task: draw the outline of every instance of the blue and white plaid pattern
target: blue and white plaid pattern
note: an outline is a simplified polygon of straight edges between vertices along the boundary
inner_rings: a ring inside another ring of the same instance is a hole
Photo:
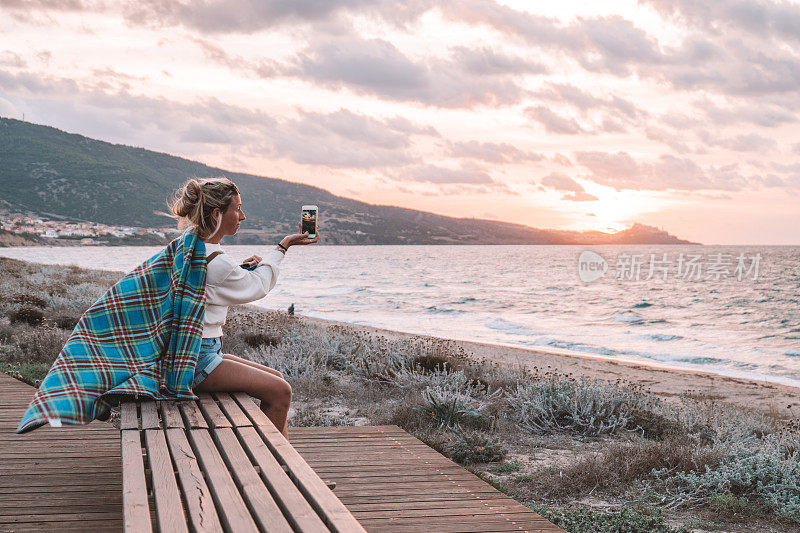
[[[205,246],[196,232],[186,231],[163,250],[137,267],[114,285],[84,313],[34,396],[16,432],[23,433],[37,428],[49,422],[56,427],[62,424],[87,424],[96,418],[107,421],[112,406],[123,396],[141,396],[154,399],[197,399],[191,388],[201,340],[206,299],[205,292],[206,271]]]

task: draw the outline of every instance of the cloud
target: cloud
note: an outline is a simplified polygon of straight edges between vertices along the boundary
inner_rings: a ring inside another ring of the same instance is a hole
[[[449,144],[449,156],[476,159],[497,164],[514,163],[533,162],[543,160],[543,155],[533,152],[523,151],[508,143],[502,143],[480,142],[472,140],[473,141],[461,141]]]
[[[231,139],[222,129],[206,124],[195,121],[179,133],[178,141],[190,143],[209,143],[213,144],[224,143],[230,143]]]
[[[717,33],[728,31],[744,32],[761,37],[772,36],[796,41],[800,40],[800,5],[783,2],[779,3],[767,1],[737,0],[730,0],[723,2],[704,0],[640,0],[652,6],[663,15]]]
[[[21,111],[11,102],[0,96],[0,116],[11,118],[22,118]]]
[[[543,64],[533,60],[517,56],[509,56],[487,47],[472,49],[462,46],[452,48],[451,59],[453,63],[460,65],[464,72],[479,76],[486,76],[512,74],[544,74],[549,71]]]
[[[599,199],[595,196],[591,194],[584,192],[576,192],[574,193],[569,193],[562,196],[561,200],[570,201],[579,201],[577,202],[586,201],[598,201]]]
[[[750,123],[765,127],[773,127],[798,121],[796,113],[764,102],[755,101],[745,104],[727,107],[721,107],[706,99],[695,102],[694,106],[705,113],[715,124],[724,125],[743,123]]]
[[[227,104],[213,98],[202,98],[196,101],[176,102],[165,99],[132,95],[124,91],[108,93],[94,86],[84,87],[74,81],[42,77],[28,73],[14,75],[0,70],[0,84],[10,92],[19,94],[23,105],[11,103],[11,109],[24,109],[33,117],[48,116],[48,124],[105,140],[116,141],[124,139],[124,143],[190,153],[196,148],[185,145],[234,144],[245,150],[254,150],[301,164],[346,168],[387,168],[419,163],[418,157],[413,154],[411,139],[415,136],[435,136],[439,133],[429,126],[417,124],[403,117],[376,118],[342,109],[331,113],[317,113],[299,110],[296,117],[274,117],[260,110]]]
[[[562,173],[551,173],[541,179],[541,185],[559,191],[567,191],[567,194],[562,195],[561,200],[568,201],[595,201],[599,199],[595,196],[586,192],[580,184],[570,177]]]
[[[584,133],[584,129],[573,118],[566,118],[561,116],[544,106],[540,105],[534,107],[530,107],[525,110],[525,115],[532,120],[539,123],[544,126],[545,130],[550,133],[574,135]]]
[[[627,153],[621,151],[615,154],[600,152],[576,152],[575,157],[579,164],[589,169],[590,174],[585,177],[600,184],[612,187],[619,191],[623,189],[642,190],[739,190],[751,184],[736,171],[737,165],[731,165],[720,167],[711,167],[705,170],[690,159],[664,154],[657,161],[650,163],[638,163]]]
[[[697,133],[703,142],[710,146],[717,146],[740,152],[757,152],[762,153],[777,149],[777,142],[774,140],[755,133],[744,134],[740,134],[733,137],[717,137],[704,130]]]
[[[689,153],[695,151],[689,147],[685,141],[686,136],[675,133],[672,133],[665,129],[654,126],[647,126],[644,130],[645,136],[649,139],[663,143],[669,146],[679,154]]]
[[[541,179],[542,185],[561,191],[583,192],[584,188],[572,178],[562,173],[552,173]]]
[[[417,163],[420,159],[412,153],[412,135],[438,135],[434,130],[420,126],[400,117],[380,119],[341,109],[331,113],[323,113],[300,111],[297,119],[282,119],[272,133],[266,147],[273,156],[289,159],[297,163],[343,168],[385,168],[402,166]]]
[[[27,66],[27,63],[20,55],[9,50],[0,52],[0,66],[6,67],[19,68],[23,68]]]
[[[223,0],[210,0],[184,3],[161,0],[139,0],[125,5],[124,16],[131,24],[151,26],[182,26],[196,30],[202,33],[251,33],[277,26],[302,22],[315,22],[321,26],[340,16],[345,10],[362,8],[375,3],[369,0]]]
[[[202,38],[194,38],[209,60],[251,77],[262,78],[287,77],[337,90],[345,88],[360,94],[372,95],[385,100],[405,102],[417,102],[427,105],[448,108],[509,105],[520,102],[527,92],[516,81],[520,76],[543,73],[546,69],[536,61],[509,55],[487,48],[454,47],[445,58],[410,59],[391,42],[381,39],[367,39],[349,33],[336,36],[313,36],[310,43],[301,51],[283,63],[269,58],[248,59],[228,52],[214,43]]]
[[[404,54],[391,42],[381,39],[365,39],[354,36],[347,37],[319,39],[298,55],[292,68],[284,69],[283,74],[314,82],[335,90],[347,88],[361,94],[370,94],[386,100],[415,102],[445,108],[470,108],[478,106],[494,107],[519,103],[527,93],[516,80],[518,75],[541,72],[540,63],[481,49],[455,48],[446,58],[427,58],[423,60],[412,60]]]
[[[206,39],[197,37],[193,39],[201,48],[205,57],[209,60],[226,67],[234,71],[242,73],[251,77],[263,78],[269,78],[279,76],[286,67],[278,62],[268,58],[261,58],[253,60],[229,53],[222,47]]]
[[[402,171],[402,175],[398,175],[398,179],[402,179],[439,184],[494,185],[501,185],[494,182],[486,170],[479,167],[462,165],[461,168],[455,169],[427,164],[408,167]]]

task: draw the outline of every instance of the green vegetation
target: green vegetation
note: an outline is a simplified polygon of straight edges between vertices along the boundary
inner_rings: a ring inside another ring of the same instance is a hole
[[[605,383],[474,360],[459,344],[444,340],[400,335],[391,339],[348,326],[320,325],[301,318],[239,306],[230,309],[224,350],[276,368],[292,383],[295,399],[289,425],[316,426],[372,424],[396,424],[568,531],[677,532],[707,524],[723,531],[727,525],[744,524],[753,531],[800,531],[800,435],[797,424],[708,400],[683,397],[667,402],[628,382]],[[36,385],[47,372],[83,311],[124,274],[56,267],[0,258],[0,370]],[[11,324],[11,316],[33,316],[32,309],[43,311],[43,321],[20,319]]]
[[[667,525],[664,517],[659,509],[648,509],[640,510],[624,509],[620,511],[601,511],[585,508],[573,508],[562,510],[554,510],[546,507],[533,505],[532,509],[555,524],[572,533],[597,533],[604,532],[627,533],[689,533],[686,528],[673,528]]]

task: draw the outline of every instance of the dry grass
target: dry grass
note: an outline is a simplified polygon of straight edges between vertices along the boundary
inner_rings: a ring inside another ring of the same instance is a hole
[[[550,467],[542,468],[515,481],[515,490],[525,493],[525,499],[532,500],[544,499],[560,501],[598,492],[621,496],[628,492],[635,483],[650,478],[653,470],[666,468],[677,472],[693,472],[702,471],[707,467],[713,467],[721,461],[722,453],[718,449],[702,446],[685,435],[656,441],[650,440],[641,440],[630,442],[611,441],[600,450],[563,467]]]

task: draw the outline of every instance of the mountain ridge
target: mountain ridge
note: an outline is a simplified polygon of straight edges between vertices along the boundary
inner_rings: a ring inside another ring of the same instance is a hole
[[[536,228],[517,223],[462,217],[451,217],[398,206],[371,204],[340,196],[318,187],[276,178],[229,171],[177,156],[132,146],[93,139],[47,126],[0,117],[0,179],[5,185],[5,203],[34,213],[106,224],[154,228],[175,228],[175,222],[161,213],[166,211],[166,198],[189,177],[227,176],[237,184],[248,206],[248,226],[229,239],[230,244],[268,244],[295,230],[301,204],[316,202],[322,214],[321,242],[330,244],[697,244],[676,237],[658,228],[637,223],[617,233],[585,232]]]

